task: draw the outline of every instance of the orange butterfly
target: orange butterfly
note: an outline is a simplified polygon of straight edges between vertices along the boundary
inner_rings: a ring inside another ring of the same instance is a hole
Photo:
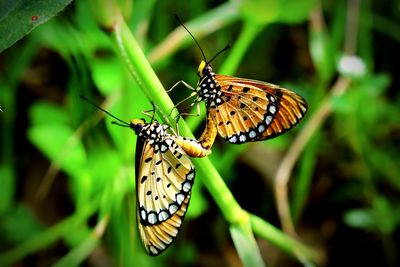
[[[217,133],[228,142],[234,144],[239,144],[254,141],[264,140],[273,138],[287,131],[297,124],[304,116],[307,110],[307,103],[301,96],[289,90],[270,83],[224,75],[216,74],[212,71],[210,62],[223,51],[227,50],[229,45],[222,50],[208,62],[199,44],[194,37],[176,15],[175,15],[180,24],[185,28],[199,47],[204,59],[200,64],[198,70],[199,81],[195,89],[191,87],[197,97],[195,101],[197,104],[201,101],[205,102],[207,110],[207,121],[206,128],[201,136],[199,140],[204,148],[210,149],[213,143]]]

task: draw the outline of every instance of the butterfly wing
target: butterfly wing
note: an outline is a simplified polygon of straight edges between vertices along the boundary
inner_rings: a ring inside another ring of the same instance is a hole
[[[307,110],[307,105],[304,99],[297,94],[287,89],[269,83],[223,75],[215,75],[215,79],[221,87],[223,104],[210,108],[208,112],[208,120],[214,120],[220,135],[229,142],[236,144],[273,138],[289,130],[303,118]]]
[[[138,226],[140,235],[145,248],[148,253],[152,255],[157,255],[166,249],[172,242],[177,235],[187,208],[189,202],[191,189],[194,181],[195,173],[194,167],[186,153],[176,143],[172,137],[164,139],[161,144],[155,145],[151,144],[147,141],[142,141],[138,140],[137,148],[142,149],[139,156],[137,153],[137,169],[136,181]]]
[[[150,255],[154,256],[158,255],[168,248],[173,241],[176,237],[182,224],[189,202],[190,198],[190,192],[186,197],[181,206],[171,217],[164,221],[158,224],[152,225],[139,225],[139,233],[140,235],[146,250]]]

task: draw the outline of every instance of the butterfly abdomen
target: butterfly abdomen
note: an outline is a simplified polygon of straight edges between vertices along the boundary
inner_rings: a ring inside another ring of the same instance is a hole
[[[186,154],[192,157],[203,157],[207,156],[212,152],[209,148],[202,146],[201,142],[196,140],[184,137],[177,136],[176,140],[175,140],[178,145],[186,152]]]

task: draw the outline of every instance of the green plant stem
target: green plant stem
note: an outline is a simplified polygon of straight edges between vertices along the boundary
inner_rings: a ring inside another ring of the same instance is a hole
[[[242,30],[237,41],[235,43],[227,58],[224,62],[220,69],[219,73],[227,75],[233,75],[236,70],[249,47],[254,40],[258,34],[263,28],[263,25],[252,23],[254,22],[245,22]]]
[[[175,122],[173,118],[178,114],[178,110],[173,110],[172,116],[167,116],[171,111],[173,109],[174,105],[164,88],[142,51],[141,48],[133,36],[130,30],[122,17],[118,18],[113,26],[114,28],[111,37],[118,47],[118,51],[128,67],[130,72],[138,83],[142,90],[148,98],[154,102],[157,112],[161,117],[164,122],[170,125],[174,125]],[[185,127],[181,121],[180,126]]]
[[[89,235],[77,246],[71,250],[55,264],[54,263],[53,267],[60,267],[79,266],[96,248],[101,242],[100,238],[103,236],[105,228],[108,223],[108,216],[104,216],[98,223],[90,235]]]

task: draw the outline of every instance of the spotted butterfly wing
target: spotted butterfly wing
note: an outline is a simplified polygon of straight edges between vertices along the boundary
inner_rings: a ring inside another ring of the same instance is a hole
[[[209,149],[212,145],[217,134],[232,144],[239,144],[247,142],[263,140],[275,137],[289,130],[303,118],[307,110],[307,105],[305,101],[301,96],[289,90],[270,83],[217,74],[213,72],[210,64],[202,61],[199,67],[198,74],[200,78],[196,89],[197,97],[197,102],[204,101],[207,109],[207,124],[205,129],[199,140],[203,147]]]
[[[165,133],[161,134],[165,129],[163,125],[155,124],[148,124],[143,127],[146,136],[140,133],[137,143],[136,158],[136,172],[137,212],[139,233],[143,244],[147,252],[151,255],[157,255],[167,249],[177,235],[181,226],[189,202],[191,189],[194,181],[195,173],[194,167],[185,151],[175,142],[176,137]]]
[[[214,108],[210,108],[208,114],[208,119],[213,119],[217,127],[218,133],[229,142],[236,144],[273,138],[287,131],[297,124],[304,116],[307,110],[307,105],[304,99],[297,94],[289,90],[270,83],[216,74],[214,79],[220,87],[222,103]]]
[[[190,194],[188,194],[181,206],[170,218],[158,224],[154,225],[144,225],[142,224],[138,227],[140,235],[146,250],[150,255],[154,256],[158,255],[166,249],[167,249],[172,242],[176,237],[182,224],[189,202],[190,198]]]
[[[151,255],[158,255],[168,248],[176,237],[179,231],[189,203],[191,192],[195,176],[195,169],[188,156],[197,157],[203,157],[208,155],[210,151],[203,148],[197,140],[169,134],[167,131],[169,126],[160,124],[156,121],[148,123],[141,119],[133,119],[128,123],[120,119],[82,95],[78,95],[84,100],[91,104],[95,107],[117,120],[116,124],[121,126],[128,127],[135,131],[137,137],[136,155],[135,159],[136,163],[135,173],[136,179],[137,217],[139,234],[146,251]]]

